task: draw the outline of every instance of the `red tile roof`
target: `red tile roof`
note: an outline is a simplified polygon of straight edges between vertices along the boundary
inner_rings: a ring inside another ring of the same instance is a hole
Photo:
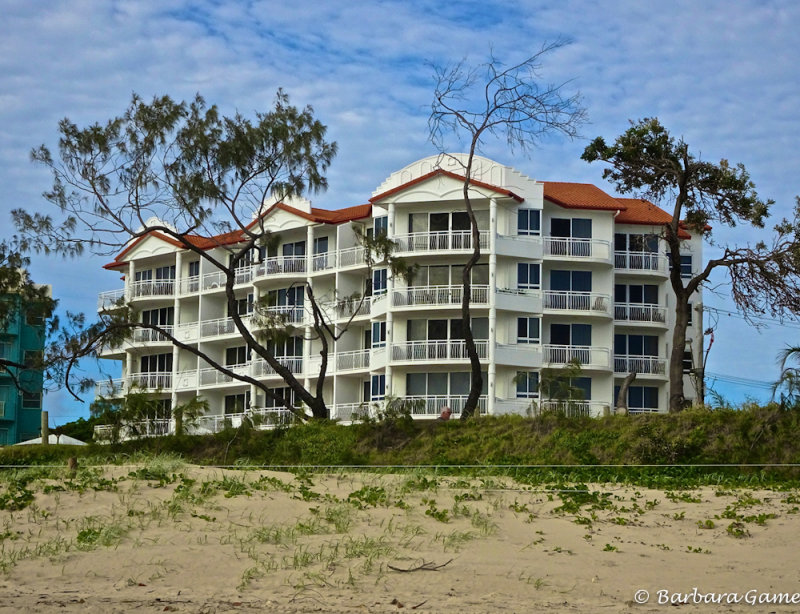
[[[281,203],[276,203],[263,214],[262,218],[275,209],[279,209],[316,223],[339,224],[371,216],[371,204],[360,205],[336,210],[327,210],[312,207],[310,214]],[[215,247],[236,244],[245,239],[245,233],[241,230],[235,230],[230,232],[208,237],[197,235],[184,235],[184,239],[193,246],[203,250],[211,249]],[[120,252],[111,263],[104,265],[105,269],[114,269],[128,264],[123,257],[148,236],[152,236],[164,241],[178,248],[185,248],[184,244],[177,240],[158,231],[153,231],[137,238]],[[246,227],[251,229],[259,220],[255,220]]]
[[[592,184],[544,181],[544,198],[560,206],[567,208],[618,211],[626,208],[624,204]]]
[[[370,198],[371,203],[378,202],[389,196],[405,190],[410,187],[441,175],[455,179],[464,182],[464,176],[442,169],[437,169],[424,175]],[[479,187],[487,189],[512,198],[519,202],[523,202],[524,198],[506,189],[473,179],[472,179],[469,184]]]

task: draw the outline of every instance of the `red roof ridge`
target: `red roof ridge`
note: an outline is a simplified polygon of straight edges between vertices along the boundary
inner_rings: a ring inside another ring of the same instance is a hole
[[[608,194],[593,184],[572,182],[560,182],[542,181],[544,188],[544,198],[560,206],[567,208],[598,210],[618,211],[626,209],[626,205]]]

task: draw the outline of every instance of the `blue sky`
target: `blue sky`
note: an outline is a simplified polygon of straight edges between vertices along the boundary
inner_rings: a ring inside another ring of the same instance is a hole
[[[800,167],[800,81],[796,64],[800,53],[800,3],[792,1],[613,2],[497,0],[451,3],[424,1],[328,1],[80,0],[58,1],[0,0],[0,238],[12,234],[9,211],[16,206],[46,209],[40,194],[50,185],[47,173],[28,162],[29,150],[40,143],[56,146],[57,122],[65,116],[81,125],[119,115],[134,91],[147,98],[158,93],[186,100],[198,92],[225,112],[266,110],[281,86],[297,105],[311,104],[340,149],[329,173],[329,191],[313,198],[315,206],[331,208],[362,204],[389,173],[434,152],[427,138],[427,117],[433,86],[431,63],[484,60],[491,47],[496,57],[511,63],[535,51],[545,42],[566,36],[573,43],[546,58],[544,81],[569,81],[582,93],[590,122],[583,130],[584,140],[546,139],[528,158],[508,151],[502,142],[489,142],[484,154],[538,179],[591,182],[611,192],[601,177],[602,167],[579,160],[587,139],[600,135],[612,139],[626,129],[628,119],[657,116],[673,134],[684,137],[703,158],[745,163],[763,198],[774,198],[773,219],[788,214],[800,189],[796,173]],[[759,382],[770,382],[777,376],[776,352],[787,343],[800,343],[800,326],[771,323],[757,331],[737,316],[720,314],[707,370],[745,383],[716,381],[714,388],[733,401],[766,396]],[[120,287],[119,276],[101,269],[104,258],[86,257],[71,261],[36,256],[30,269],[37,281],[51,284],[64,309],[94,313],[98,291]],[[87,407],[68,402],[63,393],[51,393],[44,402],[56,424],[86,414]],[[758,240],[761,236],[749,228],[715,229],[714,240],[720,245]],[[704,302],[725,312],[736,312],[720,277]]]

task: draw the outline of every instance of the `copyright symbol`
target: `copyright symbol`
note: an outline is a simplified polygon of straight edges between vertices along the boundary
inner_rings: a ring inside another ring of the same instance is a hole
[[[634,595],[634,601],[638,604],[646,604],[649,600],[650,595],[648,591],[643,589],[639,589]]]

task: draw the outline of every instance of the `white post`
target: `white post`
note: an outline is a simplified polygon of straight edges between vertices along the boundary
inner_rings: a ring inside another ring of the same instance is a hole
[[[496,369],[495,354],[497,339],[496,331],[497,321],[496,296],[497,288],[497,271],[496,240],[498,223],[497,216],[497,203],[495,198],[490,198],[489,254],[489,330],[488,353],[488,385],[487,412],[490,416],[495,413],[496,393]]]

